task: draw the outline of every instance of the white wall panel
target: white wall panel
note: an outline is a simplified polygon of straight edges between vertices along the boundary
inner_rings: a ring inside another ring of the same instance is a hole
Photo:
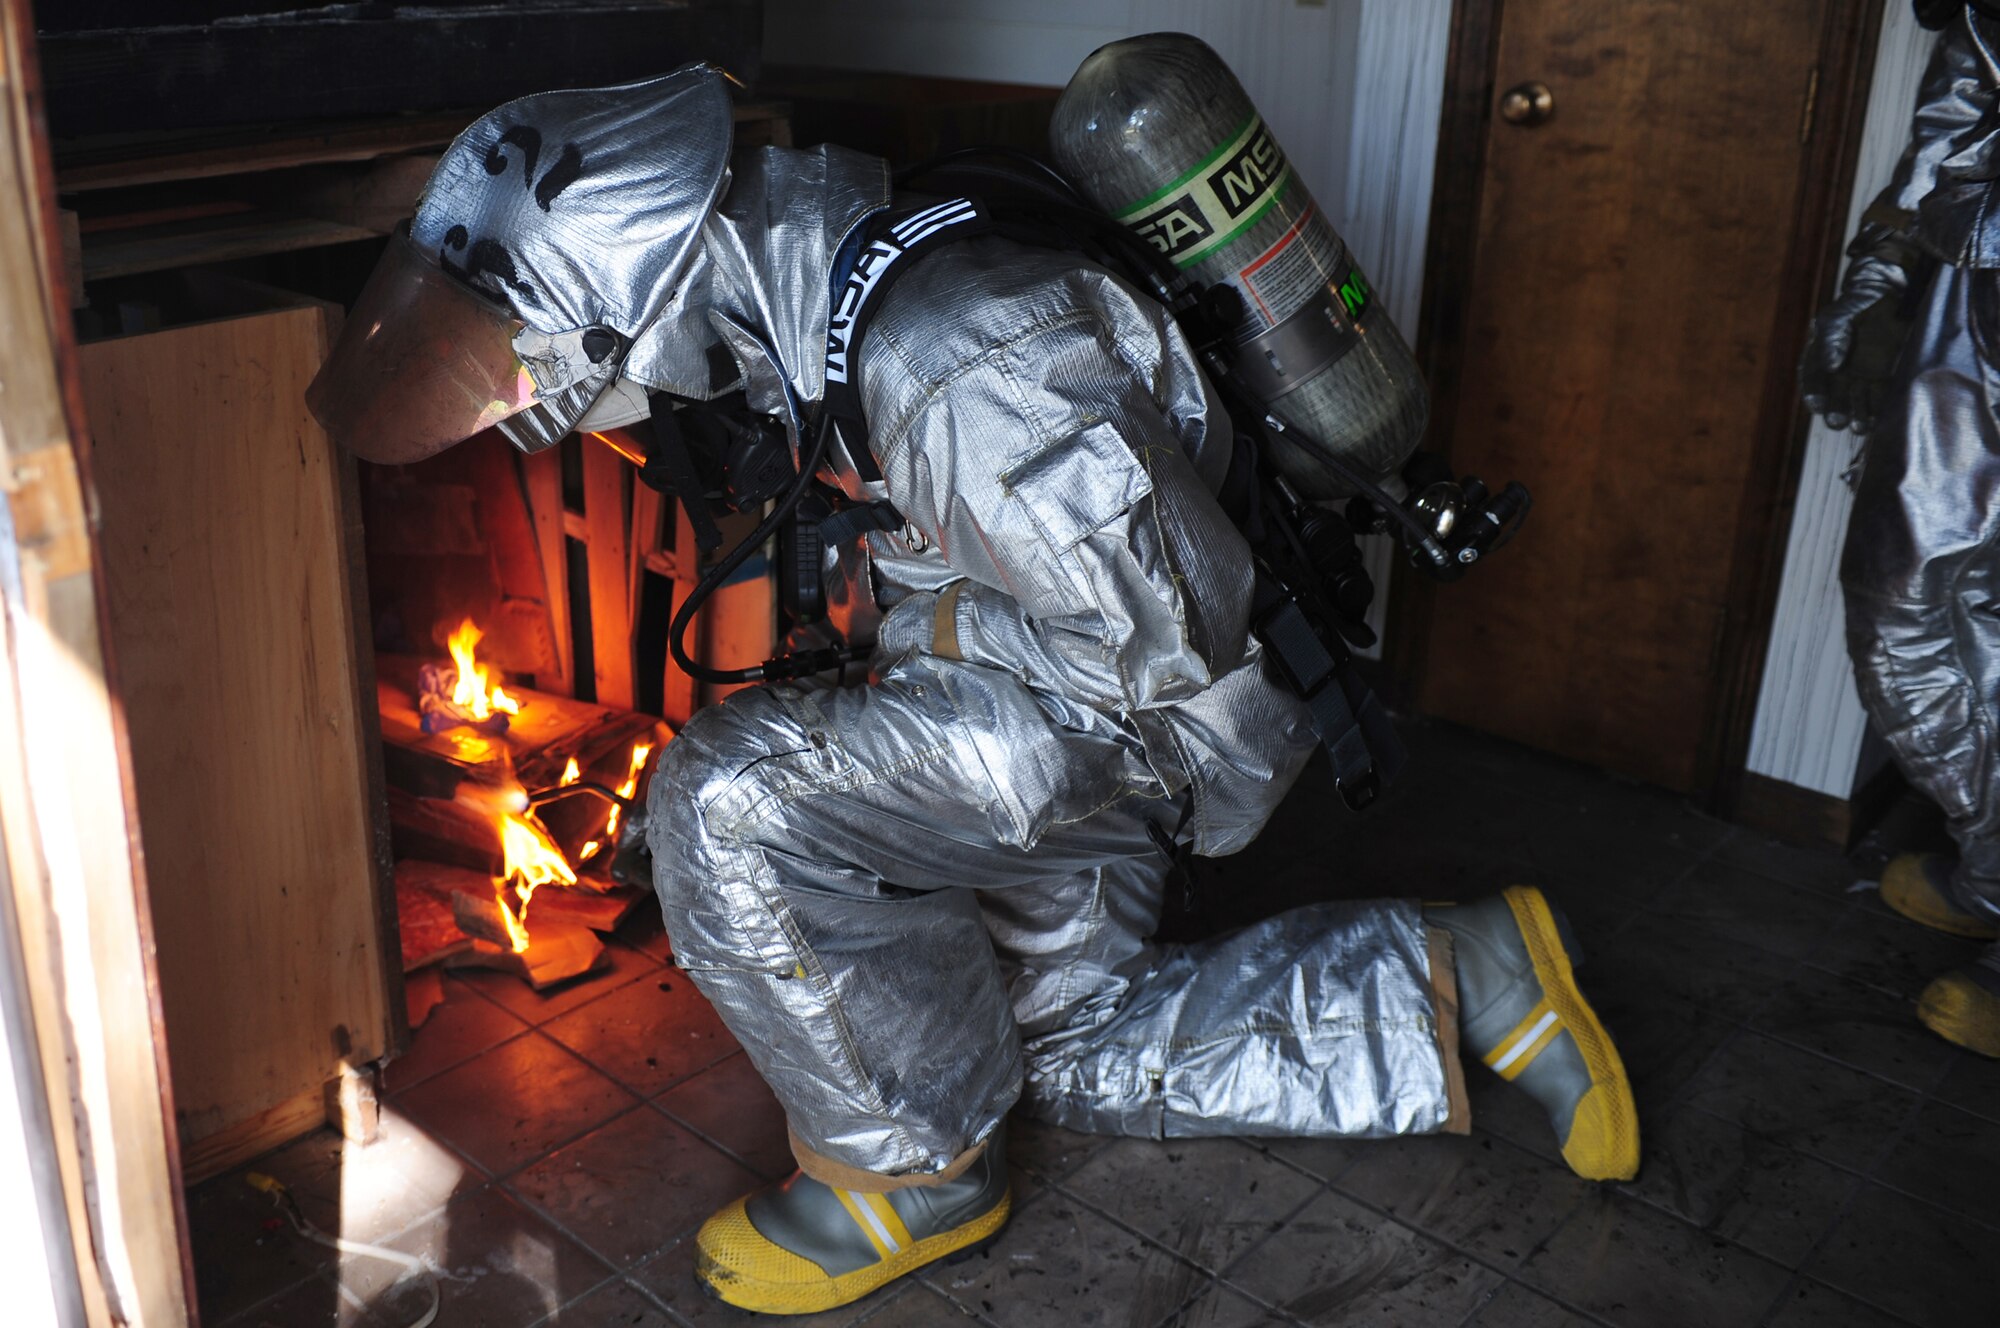
[[[1348,110],[1345,188],[1320,196],[1399,328],[1414,341],[1417,329],[1450,28],[1451,0],[1364,0],[1355,41],[1356,75]],[[1363,539],[1365,563],[1379,590],[1368,619],[1379,635],[1384,629],[1389,601],[1389,574],[1398,546],[1389,536]],[[1378,658],[1378,647],[1361,653]]]
[[[1838,561],[1853,497],[1843,478],[1858,448],[1853,434],[1831,431],[1815,419],[1808,440],[1746,766],[1750,771],[1843,799],[1853,790],[1866,722],[1856,693],[1844,639],[1844,616],[1838,581]],[[1847,233],[1852,234],[1867,203],[1886,185],[1906,141],[1916,92],[1933,38],[1916,24],[1909,5],[1886,4],[1864,131],[1848,213]]]
[[[1353,94],[1361,0],[1302,7],[1293,0],[1072,0],[963,0],[959,3],[925,3],[921,0],[767,0],[764,55],[767,62],[907,73],[941,77],[1061,87],[1089,52],[1108,42],[1146,31],[1190,31],[1214,46],[1238,75],[1310,186],[1328,202],[1347,171],[1347,131]]]

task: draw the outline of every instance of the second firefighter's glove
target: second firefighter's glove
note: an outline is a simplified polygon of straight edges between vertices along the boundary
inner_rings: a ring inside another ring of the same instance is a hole
[[[1851,261],[1838,296],[1814,319],[1798,373],[1806,408],[1822,416],[1830,427],[1866,433],[1875,422],[1911,323],[1904,300],[1911,278],[1903,266],[1885,257],[1864,254]]]

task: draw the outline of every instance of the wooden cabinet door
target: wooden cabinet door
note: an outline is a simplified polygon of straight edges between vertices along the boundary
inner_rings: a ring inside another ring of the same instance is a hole
[[[1826,134],[1841,132],[1840,106],[1825,106],[1829,51],[1849,87],[1867,5],[1831,0],[1508,0],[1468,6],[1497,21],[1469,283],[1431,298],[1434,323],[1443,300],[1458,374],[1441,416],[1454,466],[1494,484],[1517,477],[1533,489],[1537,505],[1522,536],[1463,583],[1428,596],[1416,693],[1422,710],[1684,791],[1711,779],[1750,631],[1792,419],[1791,370],[1826,228]],[[1551,109],[1541,123],[1511,123],[1500,111],[1510,89],[1545,84]],[[1455,172],[1473,167],[1440,160],[1440,198]]]
[[[386,874],[377,846],[379,786],[370,778],[374,688],[356,639],[358,581],[351,568],[352,461],[333,446],[303,406],[303,391],[327,352],[327,314],[319,306],[283,309],[82,346],[81,369],[92,435],[110,629],[127,721],[151,898],[173,1088],[187,1174],[193,1179],[310,1129],[324,1119],[323,1089],[343,1068],[382,1058],[400,1029],[398,956],[383,924]]]

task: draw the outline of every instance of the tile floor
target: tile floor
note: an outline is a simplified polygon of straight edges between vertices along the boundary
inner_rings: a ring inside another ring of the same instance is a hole
[[[1547,1124],[1522,1096],[1474,1068],[1475,1134],[1394,1141],[1147,1141],[1084,1137],[1017,1119],[1010,1130],[1017,1215],[993,1250],[802,1324],[905,1328],[970,1321],[999,1328],[1234,1328],[1270,1324],[1825,1328],[1996,1323],[1990,1268],[2000,1252],[2000,1065],[1956,1052],[1914,1023],[1913,997],[1927,979],[1974,948],[1891,917],[1858,882],[1880,863],[1785,845],[1694,813],[1672,797],[1443,726],[1410,725],[1413,770],[1375,810],[1329,816],[1329,788],[1309,777],[1249,853],[1198,865],[1200,912],[1166,919],[1169,937],[1221,929],[1310,898],[1391,894],[1467,899],[1520,879],[1539,883],[1568,909],[1590,958],[1582,977],[1622,1047],[1641,1102],[1646,1161],[1634,1184],[1587,1186],[1559,1165]],[[388,1068],[384,1140],[359,1150],[317,1134],[261,1160],[327,1230],[425,1257],[444,1275],[443,1328],[731,1325],[756,1321],[703,1298],[693,1282],[690,1233],[714,1206],[790,1169],[778,1109],[727,1033],[671,959],[656,922],[620,939],[612,971],[546,998],[496,974],[456,977],[408,1056]],[[301,1241],[237,1172],[201,1184],[188,1196],[204,1321],[213,1328],[400,1327],[423,1303],[392,1266]]]

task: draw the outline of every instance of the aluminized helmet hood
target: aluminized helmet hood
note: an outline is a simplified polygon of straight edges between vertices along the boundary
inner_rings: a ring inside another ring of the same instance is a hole
[[[647,389],[706,395],[710,389],[705,351],[716,336],[706,316],[708,268],[702,244],[702,227],[727,184],[733,113],[723,74],[707,65],[689,65],[659,78],[611,88],[549,92],[511,101],[478,120],[454,141],[432,173],[408,228],[408,251],[493,308],[488,340],[505,334],[534,391],[496,402],[477,383],[447,394],[462,421],[431,410],[403,437],[389,413],[357,409],[349,395],[375,392],[392,400],[409,361],[383,352],[386,338],[352,318],[308,398],[333,434],[360,455],[393,461],[417,460],[496,422],[525,450],[538,450],[568,433],[609,385],[621,376]],[[384,262],[363,299],[379,306],[406,308],[424,297],[384,300],[379,284],[402,281],[409,264]],[[488,369],[501,350],[485,345],[470,359]]]

